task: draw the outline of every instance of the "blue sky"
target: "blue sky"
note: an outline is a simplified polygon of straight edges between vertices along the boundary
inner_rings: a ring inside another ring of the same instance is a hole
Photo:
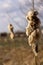
[[[32,7],[32,0],[0,0],[0,32],[8,32],[8,27],[7,29],[8,24],[12,23],[14,27],[14,31],[15,31],[19,30],[24,31],[26,26],[27,26],[27,22],[25,17],[27,13]],[[41,20],[42,26],[43,24],[43,0],[35,0],[35,9],[38,10],[39,14],[39,16]]]

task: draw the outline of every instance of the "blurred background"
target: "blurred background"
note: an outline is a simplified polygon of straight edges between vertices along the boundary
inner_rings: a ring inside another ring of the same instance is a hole
[[[27,25],[27,21],[25,17],[26,17],[27,12],[32,9],[32,0],[0,0],[0,32],[9,32],[8,29],[8,24],[10,24],[11,23],[14,27],[14,32],[21,31],[23,31],[24,32]],[[34,0],[34,2],[35,6],[34,4],[35,8],[39,13],[38,17],[40,18],[41,22],[41,26],[43,26],[43,0]]]
[[[34,55],[32,50],[28,43],[28,41],[27,37],[25,33],[25,31],[27,24],[26,16],[28,11],[31,10],[33,5],[32,6],[32,2],[33,0],[0,0],[0,65],[36,65],[36,64]],[[35,11],[36,9],[39,13],[38,17],[40,18],[41,22],[41,27],[42,33],[40,37],[41,38],[39,43],[38,44],[38,52],[37,63],[39,63],[37,65],[41,64],[39,65],[43,65],[43,0],[34,0],[34,3]],[[12,24],[14,28],[14,33],[16,33],[12,35],[14,35],[14,39],[12,39],[10,38],[10,34],[8,29],[8,25],[11,24]]]

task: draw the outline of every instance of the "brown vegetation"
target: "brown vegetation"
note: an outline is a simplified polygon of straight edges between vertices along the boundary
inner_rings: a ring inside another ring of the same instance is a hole
[[[31,48],[29,46],[27,42],[27,37],[16,37],[14,38],[16,39],[12,40],[8,37],[7,36],[6,41],[2,39],[4,39],[5,38],[0,38],[0,65],[35,65],[35,58]],[[43,38],[42,38],[39,44],[39,48],[38,57],[38,63],[39,63],[43,64]]]

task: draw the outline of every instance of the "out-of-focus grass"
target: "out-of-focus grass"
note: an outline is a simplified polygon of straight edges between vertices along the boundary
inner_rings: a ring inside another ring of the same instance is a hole
[[[4,37],[6,38],[0,38],[0,49],[1,47],[4,48],[8,49],[6,48],[11,49],[15,47],[17,48],[21,46],[28,47],[29,47],[29,46],[28,42],[27,37],[16,37],[12,40],[8,37]],[[43,34],[42,37],[40,41],[40,43],[37,43],[41,45],[43,44]]]
[[[0,38],[0,54],[1,52],[0,57],[0,62],[6,54],[10,52],[13,48],[16,49],[14,48],[18,49],[20,48],[18,47],[24,47],[28,48],[27,38],[25,37],[15,37],[14,40],[12,40],[8,37],[6,38]]]
[[[27,63],[27,61],[29,60],[29,56],[31,56],[31,52],[29,53],[30,48],[28,42],[27,42],[27,37],[15,37],[14,40],[11,40],[9,37],[6,37],[6,38],[0,38],[0,62],[2,62],[3,58],[5,57],[5,55],[7,55],[7,53],[11,53],[10,51],[12,51],[12,49],[15,49],[13,50],[12,54],[14,54],[14,58],[16,60],[16,62],[20,62],[20,64],[22,65],[21,61],[25,63],[26,62]],[[39,44],[40,45],[43,46],[43,35],[42,38]],[[42,51],[43,47],[42,48],[39,46],[39,48],[41,48]],[[15,52],[13,53],[13,52]],[[28,56],[28,55],[30,55]],[[16,52],[17,51],[17,52]],[[8,55],[9,55],[9,54]],[[41,54],[40,54],[41,55]],[[16,55],[16,56],[15,56]],[[9,57],[9,56],[8,56]],[[32,56],[33,57],[33,56]],[[16,57],[16,58],[15,58]],[[18,63],[19,64],[19,63]],[[28,65],[28,64],[27,65]]]
[[[28,46],[27,42],[27,38],[25,37],[16,37],[12,40],[9,38],[0,38],[0,46],[6,47],[4,46],[12,47],[12,48],[16,46],[18,47],[22,45],[27,46]]]
[[[27,37],[15,37],[14,40],[12,40],[8,37],[4,38],[0,38],[0,46],[7,47],[11,47],[12,48],[17,46],[18,47],[22,45],[26,47],[28,47]],[[42,37],[40,41],[40,44],[43,44],[43,34]]]

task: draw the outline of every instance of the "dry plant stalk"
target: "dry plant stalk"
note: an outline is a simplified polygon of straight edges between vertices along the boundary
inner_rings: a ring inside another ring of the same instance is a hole
[[[38,54],[38,45],[41,33],[40,26],[41,23],[39,18],[37,17],[38,13],[37,11],[32,12],[34,11],[29,11],[26,17],[26,18],[28,22],[28,24],[26,28],[26,34],[28,37],[28,42],[29,44],[32,48],[33,52],[35,55],[36,57]]]
[[[10,38],[13,39],[14,39],[14,33],[12,24],[9,24],[8,27],[8,29],[10,33]]]

